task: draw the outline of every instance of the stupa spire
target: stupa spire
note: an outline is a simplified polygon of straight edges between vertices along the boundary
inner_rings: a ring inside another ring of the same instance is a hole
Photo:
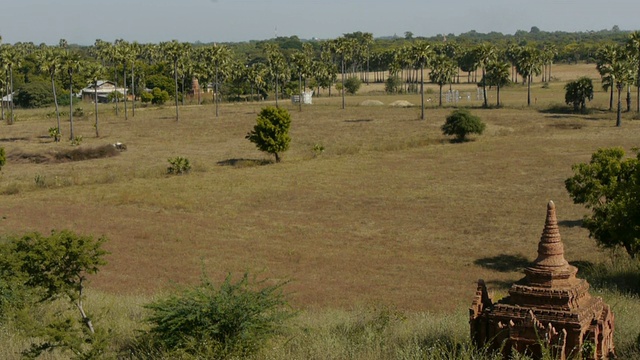
[[[552,268],[565,267],[569,265],[564,256],[564,247],[561,238],[557,221],[555,205],[553,201],[549,201],[547,208],[547,214],[544,228],[538,247],[538,256],[534,263],[534,267],[541,268]]]

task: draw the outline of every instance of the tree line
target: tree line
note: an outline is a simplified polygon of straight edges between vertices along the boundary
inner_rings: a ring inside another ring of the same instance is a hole
[[[439,85],[441,96],[444,86],[463,82],[476,83],[483,89],[484,106],[488,107],[487,87],[495,87],[497,94],[496,106],[500,106],[500,88],[512,83],[527,84],[527,105],[531,104],[531,84],[538,75],[544,83],[553,80],[552,64],[562,61],[588,60],[595,62],[602,77],[604,87],[611,91],[610,109],[613,105],[613,91],[627,89],[627,111],[631,106],[631,86],[637,86],[640,69],[640,32],[629,33],[616,30],[585,33],[545,33],[534,27],[530,32],[518,32],[514,35],[468,33],[430,38],[415,38],[409,33],[403,38],[387,38],[375,39],[371,33],[357,32],[346,34],[338,38],[320,41],[304,41],[294,36],[245,43],[217,44],[188,43],[173,41],[143,44],[120,39],[110,42],[98,39],[90,46],[71,45],[62,38],[57,46],[30,43],[0,44],[0,95],[13,94],[16,90],[31,86],[49,87],[52,100],[47,103],[56,105],[57,131],[60,132],[59,100],[69,107],[69,138],[73,141],[73,95],[89,84],[96,89],[100,80],[111,80],[133,98],[134,102],[116,92],[113,96],[117,116],[122,113],[126,119],[135,116],[136,100],[164,103],[172,95],[178,121],[180,107],[190,93],[198,104],[203,102],[204,93],[193,88],[193,78],[212,94],[211,100],[215,105],[215,117],[219,116],[219,103],[224,98],[231,101],[264,99],[273,94],[277,104],[282,97],[312,89],[318,94],[325,90],[330,97],[333,87],[340,91],[344,108],[345,82],[355,77],[364,82],[388,82],[387,92],[420,92],[424,110],[424,81]],[[36,96],[23,96],[17,91],[15,101],[3,103],[1,117],[9,123],[14,122],[14,103],[23,106],[37,106],[46,101]],[[97,97],[96,91],[95,124],[96,136],[99,136]],[[586,54],[579,47],[589,47]]]

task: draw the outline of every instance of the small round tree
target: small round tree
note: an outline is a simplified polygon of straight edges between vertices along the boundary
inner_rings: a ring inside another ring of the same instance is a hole
[[[565,94],[565,100],[566,104],[573,105],[574,111],[586,112],[586,100],[592,100],[594,95],[593,86],[592,80],[587,77],[582,77],[577,80],[569,82],[565,86],[566,93]]]
[[[446,122],[442,127],[443,134],[456,136],[456,140],[460,142],[465,141],[468,134],[482,134],[485,129],[486,125],[482,122],[478,116],[472,115],[467,109],[459,109],[454,111],[446,118]]]
[[[255,144],[259,150],[275,155],[276,162],[280,162],[280,153],[288,150],[291,139],[289,135],[289,131],[291,123],[291,118],[289,112],[285,109],[273,107],[264,107],[258,115],[257,122],[252,131],[247,134],[246,138]]]

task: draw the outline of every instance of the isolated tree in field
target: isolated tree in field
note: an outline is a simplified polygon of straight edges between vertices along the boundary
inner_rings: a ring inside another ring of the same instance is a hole
[[[500,98],[500,92],[501,88],[509,84],[510,82],[509,64],[498,60],[496,60],[487,64],[486,73],[486,81],[488,85],[497,87],[496,88],[497,101],[496,104],[498,107],[501,105]]]
[[[36,57],[40,71],[46,73],[50,78],[54,100],[57,123],[57,132],[58,136],[53,137],[56,142],[60,141],[61,126],[60,121],[60,116],[57,95],[55,81],[56,72],[61,68],[62,63],[63,53],[57,48],[46,48],[37,53]]]
[[[482,134],[485,129],[486,125],[482,122],[478,116],[473,115],[466,109],[459,109],[453,111],[446,119],[445,123],[442,127],[443,135],[452,135],[456,137],[456,141],[461,142],[465,141],[468,134]]]
[[[100,63],[94,62],[87,64],[85,70],[85,74],[91,85],[94,89],[94,101],[95,123],[94,125],[96,133],[96,137],[100,137],[99,133],[98,102],[98,97],[97,93],[98,83],[104,75],[104,68]]]
[[[433,51],[428,43],[422,41],[414,44],[412,48],[412,54],[417,63],[420,65],[420,84],[421,106],[421,120],[424,120],[425,117],[424,112],[425,105],[424,104],[424,68],[428,66],[433,57]],[[433,66],[431,74],[433,75],[434,71]],[[433,77],[430,79],[435,82]],[[444,63],[440,63],[437,65],[441,65]],[[442,66],[440,69],[444,69]],[[439,79],[443,77],[438,77]],[[442,72],[439,73],[442,75]]]
[[[577,80],[569,82],[565,86],[565,100],[566,104],[574,105],[573,106],[574,111],[578,111],[585,112],[586,108],[586,102],[593,99],[593,83],[591,79],[587,77],[582,77]]]
[[[636,257],[640,252],[640,151],[633,157],[625,158],[625,151],[621,148],[604,148],[598,150],[593,154],[589,163],[580,163],[572,166],[574,175],[565,181],[566,188],[575,204],[584,204],[591,211],[591,215],[584,218],[583,226],[589,230],[590,237],[594,238],[599,245],[608,248],[623,247],[631,257]]]
[[[275,155],[276,164],[281,161],[280,154],[288,149],[291,139],[289,135],[291,120],[289,112],[285,109],[273,107],[267,107],[262,109],[257,118],[257,122],[252,131],[247,134],[246,138],[255,144],[259,150]]]
[[[439,86],[439,106],[442,106],[442,92],[443,86],[447,84],[452,82],[454,77],[457,72],[457,68],[455,63],[446,55],[442,54],[443,55],[438,55],[432,60],[431,67],[430,77],[431,81]]]

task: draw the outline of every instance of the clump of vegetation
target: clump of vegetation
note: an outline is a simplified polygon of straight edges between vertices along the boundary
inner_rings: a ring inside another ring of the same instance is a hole
[[[402,83],[400,79],[397,75],[391,75],[393,76],[389,76],[385,82],[385,92],[393,94],[393,93],[397,93],[401,90]]]
[[[289,135],[289,131],[291,123],[291,118],[289,112],[285,109],[273,107],[264,107],[258,115],[257,122],[252,131],[247,134],[246,138],[257,146],[259,150],[275,155],[276,163],[281,161],[280,153],[288,150],[291,139]]]
[[[146,306],[151,312],[148,320],[151,324],[150,336],[154,345],[165,351],[182,351],[197,357],[211,358],[242,357],[255,353],[281,328],[286,320],[292,317],[294,313],[290,310],[282,290],[285,283],[262,286],[263,282],[251,282],[247,273],[239,281],[234,282],[229,274],[221,285],[217,286],[205,278],[200,285],[164,299],[159,300]]]
[[[151,99],[152,104],[158,105],[162,105],[163,104],[170,99],[170,95],[169,94],[166,90],[160,90],[162,89],[155,87],[152,91],[151,96],[152,94],[152,101]]]
[[[574,111],[586,112],[586,102],[593,100],[593,83],[590,77],[582,77],[577,80],[569,82],[565,86],[566,93],[565,94],[565,100],[566,104],[573,105]]]
[[[75,107],[73,111],[73,116],[76,117],[83,117],[85,113],[84,114],[84,109],[81,107]]]
[[[584,218],[583,226],[588,229],[591,237],[595,239],[599,245],[608,248],[623,247],[631,257],[636,257],[640,252],[640,206],[637,201],[640,190],[640,151],[636,150],[636,157],[625,158],[625,152],[621,147],[598,149],[592,156],[589,163],[581,163],[573,165],[574,176],[565,180],[565,186],[575,204],[583,204],[592,211],[591,215]]]
[[[49,135],[55,142],[59,142],[61,138],[61,133],[59,128],[55,127],[51,127],[48,131]]]
[[[91,317],[85,311],[83,304],[85,297],[85,283],[87,275],[94,274],[106,263],[103,257],[109,253],[101,248],[107,239],[103,238],[95,239],[91,236],[81,236],[67,230],[52,232],[50,236],[44,236],[38,233],[27,234],[19,238],[10,238],[0,242],[0,315],[13,310],[22,328],[34,339],[30,348],[23,351],[24,357],[35,358],[43,353],[56,351],[69,352],[80,358],[94,358],[103,352],[106,345],[105,331],[95,331]],[[44,319],[37,315],[47,306],[56,307],[54,318]]]
[[[83,139],[82,135],[76,135],[78,136],[74,136],[74,137],[71,141],[71,145],[73,146],[77,146],[81,144],[83,140]]]
[[[453,111],[446,119],[445,123],[442,127],[443,135],[452,135],[456,137],[456,141],[462,142],[466,140],[469,134],[481,134],[484,132],[486,125],[482,122],[478,116],[473,115],[466,109],[459,109]]]
[[[0,171],[2,168],[6,163],[6,156],[4,148],[0,147]]]
[[[169,165],[167,169],[167,174],[175,174],[180,175],[188,173],[191,169],[191,165],[188,159],[184,157],[179,156],[168,159]]]
[[[79,161],[103,158],[115,156],[119,154],[119,151],[109,144],[97,147],[82,147],[74,149],[68,151],[64,151],[55,153],[55,159],[59,161]]]
[[[362,81],[356,76],[355,76],[347,78],[344,83],[344,87],[346,92],[352,95],[355,95],[360,88],[362,83]]]
[[[315,144],[312,149],[313,153],[314,153],[314,157],[316,157],[320,155],[325,151],[325,147],[321,144]]]

